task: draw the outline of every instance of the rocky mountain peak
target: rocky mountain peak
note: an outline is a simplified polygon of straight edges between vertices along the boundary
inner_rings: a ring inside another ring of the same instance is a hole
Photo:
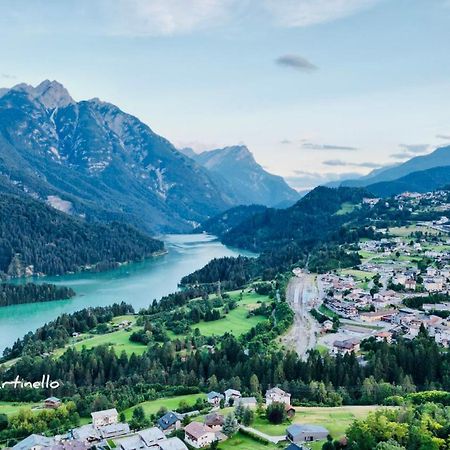
[[[71,104],[75,103],[66,88],[60,83],[56,81],[45,80],[35,87],[31,85],[23,83],[14,86],[11,90],[21,91],[26,92],[29,96],[38,101],[45,107],[48,109],[53,109],[67,106]]]

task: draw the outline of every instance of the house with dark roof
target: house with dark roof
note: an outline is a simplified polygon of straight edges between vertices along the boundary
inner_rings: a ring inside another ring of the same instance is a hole
[[[181,423],[183,419],[183,415],[177,413],[172,411],[169,411],[157,421],[159,428],[165,433],[169,433],[173,431],[181,428]]]
[[[206,415],[205,418],[204,423],[215,431],[221,431],[224,423],[224,416],[216,412],[212,412],[212,413]]]
[[[50,397],[44,400],[44,407],[50,409],[56,409],[60,407],[62,403],[60,399],[56,397]]]
[[[220,401],[225,397],[223,395],[217,392],[213,391],[212,391],[207,394],[207,399],[208,403],[214,406],[218,406],[220,405]]]
[[[284,449],[287,450],[304,450],[304,448],[303,447],[298,445],[299,444],[291,443]]]

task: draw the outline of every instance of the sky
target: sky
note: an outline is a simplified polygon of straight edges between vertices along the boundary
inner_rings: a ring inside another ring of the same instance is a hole
[[[55,79],[64,84],[76,100],[99,97],[136,116],[179,147],[189,146],[199,151],[245,143],[265,169],[285,177],[292,186],[300,190],[328,181],[364,174],[383,166],[398,163],[450,143],[450,0],[0,0],[0,87],[10,87],[22,81],[34,85],[45,79]]]

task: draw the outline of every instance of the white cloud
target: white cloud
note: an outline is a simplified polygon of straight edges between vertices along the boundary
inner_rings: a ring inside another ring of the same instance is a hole
[[[109,5],[108,14],[111,20],[110,25],[112,34],[121,35],[170,35],[187,33],[194,30],[210,27],[224,22],[230,15],[236,0],[121,0],[111,3],[106,0],[104,6]]]
[[[346,17],[368,8],[379,2],[381,0],[265,0],[264,4],[269,13],[273,16],[279,25],[287,27],[303,27],[332,21]]]

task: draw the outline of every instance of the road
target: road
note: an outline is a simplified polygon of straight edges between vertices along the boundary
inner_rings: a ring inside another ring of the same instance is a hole
[[[246,427],[242,425],[240,425],[240,429],[242,429],[263,439],[274,444],[278,444],[278,443],[286,440],[286,435],[274,436],[269,435],[254,428],[250,427]]]
[[[289,332],[282,338],[282,342],[286,347],[295,349],[295,350],[301,358],[305,359],[308,351],[316,346],[320,326],[317,321],[313,318],[309,312],[312,308],[317,307],[321,304],[322,295],[319,295],[319,289],[316,276],[306,273],[302,273],[292,278],[288,285],[286,294],[287,300],[295,314],[294,323]]]

